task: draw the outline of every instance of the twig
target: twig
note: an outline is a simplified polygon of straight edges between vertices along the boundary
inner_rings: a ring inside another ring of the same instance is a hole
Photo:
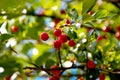
[[[60,54],[61,56],[60,51],[60,49],[58,49],[58,56],[59,62],[61,66],[62,69],[63,67],[61,58]]]
[[[36,68],[40,68],[41,67],[33,63],[29,63],[35,66]]]
[[[15,14],[14,12],[14,16],[22,16],[23,15],[30,16],[43,17],[49,17],[53,19],[57,18],[61,20],[62,20],[64,19],[59,16],[51,15],[47,15],[43,14],[45,15],[40,15],[32,13],[27,13],[25,14],[21,13],[17,13]],[[0,16],[9,16],[13,13],[6,13],[4,14],[0,13]]]
[[[86,76],[86,80],[90,80],[90,76],[88,66],[86,65],[86,74],[87,72]],[[87,65],[88,59],[88,53],[86,53],[86,63]],[[85,49],[86,51],[86,48]]]
[[[42,68],[38,67],[40,68],[34,67],[26,67],[23,69],[27,69],[40,70],[44,70],[45,72],[45,70],[49,71],[54,70],[65,70],[75,68],[83,68],[85,66],[83,65],[79,66],[75,66],[69,67],[64,67],[52,68],[53,69],[49,68]]]
[[[67,78],[74,76],[81,77],[85,76],[85,73],[81,74],[73,74],[65,75],[61,75],[62,78],[69,77]],[[41,78],[41,76],[44,77],[48,77],[50,76],[45,74],[40,76]]]
[[[9,46],[10,50],[17,54],[19,53],[16,51],[10,46],[10,48]]]

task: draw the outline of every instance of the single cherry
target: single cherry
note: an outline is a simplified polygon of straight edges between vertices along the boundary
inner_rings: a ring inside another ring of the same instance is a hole
[[[88,12],[89,15],[93,15],[95,13],[91,11]]]
[[[103,38],[103,36],[99,35],[97,38],[97,42],[100,42]]]
[[[12,26],[11,30],[13,30],[11,31],[15,33],[18,32],[18,26]]]
[[[111,30],[110,26],[105,26],[103,29],[104,32],[109,32]]]
[[[54,36],[59,37],[60,36],[62,32],[61,29],[56,29],[54,32]]]
[[[63,43],[67,42],[68,38],[66,34],[61,34],[59,38],[59,40]]]
[[[55,49],[59,49],[61,46],[61,41],[60,40],[56,40],[55,42],[54,40],[54,47]]]
[[[120,40],[120,32],[118,30],[115,35],[117,38],[118,39]]]
[[[55,76],[51,77],[50,76],[49,80],[60,80],[60,78]]]
[[[5,76],[5,80],[11,80],[11,76],[7,76],[6,78]]]
[[[117,26],[117,31],[119,31],[120,33],[120,26]]]
[[[60,75],[60,70],[51,70],[51,73],[55,75],[57,77],[61,76]],[[56,66],[54,65],[49,68],[54,69],[59,68]]]
[[[61,11],[60,9],[61,14],[66,14],[66,12],[63,8]]]
[[[54,19],[54,23],[55,23],[54,27],[56,27],[60,20],[61,19],[58,18]]]
[[[42,32],[40,36],[41,40],[45,41],[48,40],[49,37],[47,33],[46,32]]]
[[[75,41],[72,39],[68,42],[68,44],[71,48],[72,47],[76,45]]]
[[[101,73],[99,76],[99,80],[105,80],[105,74]]]
[[[87,32],[89,32],[93,29],[90,27],[89,27],[87,28]]]
[[[91,60],[87,62],[87,65],[88,69],[91,69],[95,68],[95,64],[93,60]]]
[[[81,77],[77,80],[85,80],[83,79],[85,78]]]
[[[67,25],[71,24],[71,20],[67,19],[66,22]]]
[[[60,21],[59,17],[58,19],[57,17],[54,21],[56,24]]]

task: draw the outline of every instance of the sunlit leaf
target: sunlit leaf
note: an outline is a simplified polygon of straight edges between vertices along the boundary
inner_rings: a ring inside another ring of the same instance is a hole
[[[39,65],[40,66],[48,59],[51,54],[51,52],[43,52],[42,55],[41,55],[36,59],[35,64]]]
[[[83,15],[84,14],[88,12],[93,8],[96,3],[97,0],[84,0],[83,2],[82,11]]]
[[[96,19],[100,19],[106,17],[108,15],[108,11],[106,10],[99,10],[99,12],[98,10],[94,16]]]
[[[12,35],[8,34],[2,34],[0,37],[0,41],[3,42],[7,40],[12,37],[14,37]]]
[[[68,11],[68,15],[74,20],[77,20],[78,18],[78,13],[76,9],[75,8],[70,11]]]
[[[48,59],[45,64],[45,65],[46,68],[50,68],[50,66],[55,64],[56,62],[54,60],[50,59]]]

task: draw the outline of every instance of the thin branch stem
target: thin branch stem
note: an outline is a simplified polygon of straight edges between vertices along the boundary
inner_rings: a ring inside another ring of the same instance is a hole
[[[22,16],[23,15],[30,16],[43,17],[49,17],[53,19],[58,18],[61,20],[64,18],[59,17],[61,16],[49,15],[44,15],[46,14],[42,15],[38,15],[33,13],[27,13],[25,14],[21,13],[17,13],[15,14],[14,12],[14,16]],[[13,13],[6,13],[4,14],[0,13],[0,16],[9,16]]]
[[[61,56],[60,51],[60,49],[58,49],[58,57],[61,68],[63,68]]]
[[[46,71],[47,69],[47,71],[56,70],[65,70],[75,68],[83,68],[84,66],[83,64],[82,66],[78,66],[66,67],[53,68],[52,69],[50,68],[42,68],[38,67],[40,68],[36,67],[26,67],[23,69],[29,69],[38,70],[42,70]]]
[[[10,48],[9,46],[10,50],[17,54],[19,53],[10,46]]]
[[[86,80],[89,80],[90,78],[89,70],[87,64],[86,67],[86,74],[87,72],[86,76]],[[86,52],[86,65],[88,61],[88,53]],[[86,48],[84,49],[86,50]]]

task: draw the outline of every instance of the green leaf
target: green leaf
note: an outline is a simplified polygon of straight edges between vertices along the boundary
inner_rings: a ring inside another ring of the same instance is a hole
[[[0,37],[0,41],[3,42],[7,40],[12,37],[14,37],[12,35],[8,34],[2,34]]]
[[[89,15],[86,13],[87,14],[83,14],[82,18],[83,22],[86,21],[92,21],[90,20],[94,19],[94,17]]]
[[[23,2],[22,0],[10,0],[12,1],[6,0],[1,0],[0,5],[0,9],[3,9],[14,8],[18,7],[20,2],[22,1]]]
[[[50,66],[55,64],[55,61],[51,59],[48,59],[45,64],[46,69],[47,68],[50,68]]]
[[[98,10],[94,16],[96,19],[100,19],[106,17],[108,15],[108,11],[106,10],[99,10],[99,12]]]
[[[29,42],[31,43],[27,43],[23,46],[22,51],[22,52],[26,54],[30,49],[34,46],[33,43]]]
[[[25,3],[31,2],[32,4],[33,0],[1,0],[0,3],[0,11],[1,9],[9,11],[12,10],[17,9],[24,8],[25,7]],[[17,11],[19,10],[15,10]],[[15,11],[14,12],[15,14]]]
[[[45,53],[41,53],[43,54],[37,58],[35,62],[35,65],[36,63],[39,67],[40,66],[48,59],[51,54],[51,52],[43,52]]]
[[[94,23],[92,22],[86,22],[86,23],[82,25],[89,27],[94,27]]]
[[[84,0],[83,3],[82,10],[82,14],[84,14],[88,12],[93,8],[96,3],[97,0]]]
[[[17,71],[21,71],[23,69],[21,64],[15,61],[19,58],[17,58],[12,56],[8,54],[7,54],[0,56],[1,61],[0,62],[0,67],[3,67],[5,71],[4,72],[0,74],[0,77],[3,77],[11,75],[15,72]]]
[[[68,27],[64,27],[63,30],[71,40],[72,38],[76,39],[77,38],[77,34],[76,33],[73,29]]]
[[[37,29],[38,31],[38,29],[34,27],[30,28],[29,27],[26,35],[27,36],[31,37],[30,38],[36,39],[40,38],[36,35],[38,35]]]
[[[101,61],[102,61],[102,56],[103,58],[101,51],[97,49],[96,51],[91,54],[93,54],[93,58],[96,59],[96,58]]]
[[[88,48],[89,51],[94,52],[96,49],[97,42],[95,41],[93,42],[91,42],[93,43],[89,45]]]
[[[74,21],[78,19],[78,13],[76,9],[75,8],[70,11],[68,11],[68,14]]]
[[[84,50],[83,52],[79,52],[79,55],[78,53],[76,54],[77,53],[74,54],[76,58],[79,62],[84,62],[86,57],[86,52]]]

